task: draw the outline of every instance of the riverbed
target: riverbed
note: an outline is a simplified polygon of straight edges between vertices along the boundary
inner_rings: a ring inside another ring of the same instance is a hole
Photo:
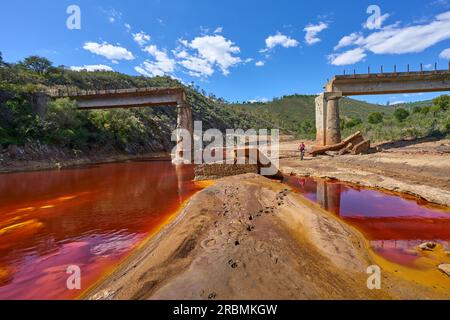
[[[202,186],[193,182],[193,166],[174,166],[168,161],[144,159],[139,161],[86,166],[62,170],[1,174],[0,182],[0,299],[75,299],[100,280],[107,279],[133,251],[172,221],[183,206]],[[448,251],[450,239],[450,208],[433,206],[416,198],[364,188],[329,180],[289,177],[280,187],[290,186],[294,192],[314,203],[317,203],[344,224],[348,224],[362,233],[376,255],[398,267],[430,271],[436,279],[436,266],[425,261],[423,256],[416,247],[424,241],[434,241],[440,243],[442,252]],[[232,177],[224,195],[229,196],[231,191],[236,194],[217,208],[210,202],[203,210],[214,212],[222,210],[224,216],[230,213],[233,199],[242,197],[242,204],[235,208],[237,216],[246,218],[256,216],[258,212],[246,212],[244,205],[249,205],[250,195],[239,195],[237,180]],[[82,289],[70,291],[67,286],[67,266],[79,266],[81,271]],[[317,210],[302,204],[300,209],[294,206],[281,210],[286,213],[283,219],[300,219],[305,210]],[[252,227],[244,224],[242,238],[236,239],[224,239],[235,251],[245,247],[245,233],[253,233]],[[252,245],[248,243],[248,250],[269,251],[260,247],[264,239],[259,239]],[[276,208],[278,200],[263,197],[260,193],[260,201]],[[270,223],[260,227],[267,232],[274,232]],[[271,261],[281,254],[274,249],[271,253]],[[201,246],[206,249],[211,243],[206,239],[198,239],[204,241]],[[195,250],[197,243],[188,242],[190,250]],[[209,225],[202,221],[197,228],[205,228]],[[280,291],[280,297],[291,298],[297,295],[288,296]],[[247,297],[259,298],[258,291]],[[232,218],[231,223],[237,224],[242,223]],[[254,180],[259,184],[265,184],[264,180]],[[171,297],[167,292],[159,297]],[[185,236],[193,230],[185,229]],[[172,260],[174,267],[180,263]],[[145,294],[134,296],[142,299]],[[233,297],[223,294],[222,298]],[[181,272],[182,265],[175,272]],[[138,285],[130,282],[130,287]],[[366,297],[358,293],[357,297]],[[201,237],[200,230],[196,236]]]

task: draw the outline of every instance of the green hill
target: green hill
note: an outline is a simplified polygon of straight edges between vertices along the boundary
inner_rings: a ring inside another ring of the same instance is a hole
[[[307,95],[293,95],[277,98],[270,102],[264,103],[253,103],[235,104],[227,106],[229,109],[250,117],[262,119],[278,128],[293,132],[297,132],[301,124],[306,122],[310,123],[315,121],[315,96]],[[343,98],[340,102],[341,118],[346,119],[357,118],[363,121],[371,114],[375,112],[379,112],[387,114],[393,114],[394,108],[372,104],[365,102],[347,98]]]
[[[176,126],[176,108],[148,108],[84,111],[76,110],[75,103],[66,99],[60,99],[50,104],[47,116],[41,117],[32,112],[30,101],[37,92],[42,92],[49,88],[76,88],[86,90],[101,90],[152,87],[182,87],[186,90],[188,102],[193,106],[194,119],[203,121],[203,129],[216,128],[222,130],[230,128],[241,128],[246,129],[265,125],[263,119],[243,117],[227,108],[223,100],[210,98],[200,93],[200,89],[193,86],[186,86],[176,80],[166,77],[151,78],[140,76],[131,76],[115,72],[76,72],[61,66],[56,68],[47,59],[39,57],[30,57],[18,63],[0,63],[0,149],[12,145],[38,145],[43,144],[80,150],[88,152],[107,148],[130,153],[168,151],[172,149],[171,134]]]
[[[49,88],[77,88],[87,90],[101,90],[152,87],[182,87],[186,90],[188,102],[193,108],[194,119],[203,121],[203,129],[216,128],[223,131],[227,129],[244,129],[279,128],[284,133],[293,133],[302,138],[315,138],[315,97],[310,95],[297,95],[287,96],[265,103],[228,104],[222,99],[207,96],[199,87],[187,86],[176,80],[166,77],[151,78],[140,76],[131,76],[115,72],[78,72],[69,70],[63,66],[55,67],[47,59],[39,57],[29,57],[23,61],[13,64],[0,61],[0,150],[16,146],[23,146],[25,150],[47,150],[47,146],[62,148],[70,153],[81,151],[86,154],[98,153],[107,150],[114,152],[136,153],[170,151],[174,144],[171,140],[171,134],[176,125],[176,108],[146,108],[84,111],[77,110],[75,102],[67,99],[60,99],[50,103],[47,114],[41,117],[32,111],[30,102],[36,93],[44,91]],[[345,136],[359,129],[374,141],[407,137],[418,137],[437,132],[447,135],[450,128],[450,121],[448,95],[444,97],[433,106],[429,106],[430,101],[406,105],[407,113],[393,114],[403,106],[387,107],[346,98],[341,99],[341,127]],[[41,159],[46,157],[45,152],[40,154]]]

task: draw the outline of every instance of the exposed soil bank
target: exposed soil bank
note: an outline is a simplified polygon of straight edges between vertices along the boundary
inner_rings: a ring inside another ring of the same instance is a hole
[[[322,299],[422,299],[429,298],[450,299],[450,278],[437,269],[426,277],[426,281],[420,281],[421,272],[401,269],[382,268],[382,290],[368,290],[367,285],[367,267],[376,264],[383,266],[383,262],[371,252],[364,238],[357,230],[340,222],[337,218],[293,192],[283,184],[269,180],[254,174],[248,174],[220,180],[193,197],[175,220],[130,257],[114,274],[84,296],[90,299]]]
[[[329,178],[373,188],[378,188],[412,195],[440,205],[450,206],[450,139],[432,142],[415,142],[379,145],[381,152],[360,156],[326,156],[314,158],[307,157],[304,162],[300,161],[296,151],[298,142],[281,143],[281,153],[282,158],[280,162],[281,170],[284,174],[325,178]],[[311,142],[308,148],[312,148]]]
[[[22,147],[12,145],[5,149],[0,146],[0,173],[45,170],[67,168],[92,164],[122,162],[130,160],[154,158],[170,158],[170,154],[166,152],[139,152],[136,150],[132,150],[128,153],[118,150],[111,146],[99,146],[88,151],[84,151],[67,148],[62,148],[54,146],[50,146],[38,143],[28,144]]]

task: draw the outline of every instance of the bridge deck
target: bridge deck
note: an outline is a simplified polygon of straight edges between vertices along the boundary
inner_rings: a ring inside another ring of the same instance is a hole
[[[408,93],[431,92],[450,91],[450,70],[439,70],[437,71],[411,72],[385,73],[369,74],[362,74],[335,76],[325,87],[327,93],[340,93],[344,96],[361,95],[391,94]]]
[[[146,107],[165,106],[177,106],[185,104],[186,99],[184,88],[153,88],[116,89],[112,90],[49,90],[48,93],[52,98],[62,98],[66,97],[77,100],[78,108],[83,109],[98,109],[121,108]]]

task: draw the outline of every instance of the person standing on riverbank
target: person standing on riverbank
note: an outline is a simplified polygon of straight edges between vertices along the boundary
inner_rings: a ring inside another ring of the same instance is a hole
[[[305,142],[301,142],[299,146],[300,156],[301,161],[305,160],[304,159],[305,151],[306,151],[306,147],[304,143]]]

